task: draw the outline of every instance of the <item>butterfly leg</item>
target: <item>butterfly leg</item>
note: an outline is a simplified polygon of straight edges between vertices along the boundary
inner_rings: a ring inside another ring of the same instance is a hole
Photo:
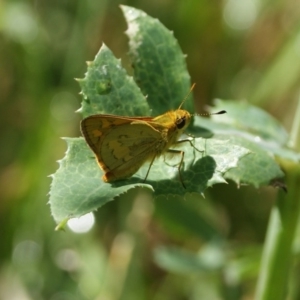
[[[156,155],[154,155],[152,159],[147,172],[143,182],[145,182],[147,179],[149,173],[152,165],[156,157]]]
[[[183,187],[186,189],[186,187],[183,181],[183,179],[181,173],[181,167],[184,161],[184,156],[185,152],[183,151],[171,149],[168,149],[167,151],[168,153],[179,154],[181,155],[181,157],[178,167],[179,178],[181,182]]]
[[[201,150],[197,149],[195,145],[193,144],[192,140],[188,139],[182,139],[184,140],[180,140],[175,143],[177,144],[187,142],[189,142],[192,147],[197,151],[203,154],[205,151],[206,150]],[[190,135],[188,136],[191,136],[193,139],[196,138]],[[206,138],[205,140],[205,146],[206,144]]]

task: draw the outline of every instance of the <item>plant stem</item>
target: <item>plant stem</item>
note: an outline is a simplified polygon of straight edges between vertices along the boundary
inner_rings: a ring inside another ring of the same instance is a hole
[[[279,190],[277,202],[271,213],[269,225],[265,247],[262,258],[261,269],[259,277],[255,300],[277,300],[286,299],[288,277],[292,254],[292,248],[297,222],[299,217],[300,205],[300,191],[297,185],[300,181],[300,168],[296,166],[294,172],[292,172],[287,176],[287,180],[289,191],[286,195],[281,191]]]

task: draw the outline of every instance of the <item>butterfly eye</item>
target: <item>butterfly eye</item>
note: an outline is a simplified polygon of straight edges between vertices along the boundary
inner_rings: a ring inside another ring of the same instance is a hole
[[[186,118],[184,117],[182,118],[181,118],[177,120],[176,121],[176,127],[179,129],[181,129],[185,126],[186,122]]]

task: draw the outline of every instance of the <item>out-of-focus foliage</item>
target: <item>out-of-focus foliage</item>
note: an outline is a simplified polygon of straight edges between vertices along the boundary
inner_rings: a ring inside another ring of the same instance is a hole
[[[77,234],[67,228],[65,232],[53,232],[54,224],[47,202],[50,179],[46,177],[57,169],[55,161],[63,157],[66,147],[60,136],[79,136],[79,116],[73,113],[80,107],[79,87],[74,78],[82,78],[86,69],[85,60],[92,60],[103,41],[121,60],[130,73],[130,62],[126,55],[128,41],[124,33],[126,26],[118,4],[134,6],[157,18],[174,33],[187,57],[187,64],[193,82],[197,83],[195,94],[197,111],[201,112],[214,98],[247,100],[265,108],[290,130],[299,93],[300,66],[299,61],[300,7],[298,1],[292,0],[271,2],[246,0],[212,1],[98,1],[94,0],[82,1],[7,1],[1,3],[0,39],[1,43],[0,118],[0,184],[1,196],[0,207],[1,237],[0,260],[0,299],[94,299],[98,298],[117,299],[239,299],[253,296],[261,250],[270,208],[278,191],[270,187],[258,190],[248,187],[237,188],[233,183],[216,186],[205,194],[206,200],[191,194],[185,201],[178,197],[152,200],[146,192],[137,195],[132,192],[127,193],[127,200],[109,202],[97,213],[93,229],[84,234]],[[297,295],[298,280],[291,281],[293,294]],[[299,274],[299,264],[295,263],[294,278]]]

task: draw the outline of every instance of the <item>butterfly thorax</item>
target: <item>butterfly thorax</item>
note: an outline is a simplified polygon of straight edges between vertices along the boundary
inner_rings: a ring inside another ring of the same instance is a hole
[[[156,125],[160,127],[161,125],[163,128],[163,137],[166,141],[166,143],[165,147],[168,148],[174,144],[180,137],[188,126],[190,122],[191,118],[189,111],[179,109],[174,111],[170,111],[153,119],[153,121]]]

